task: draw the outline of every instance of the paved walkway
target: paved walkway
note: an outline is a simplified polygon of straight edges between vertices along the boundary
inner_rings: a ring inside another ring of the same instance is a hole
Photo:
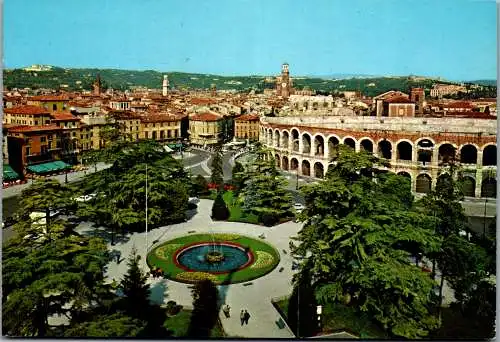
[[[17,185],[2,189],[2,198],[7,198],[15,196],[20,195],[23,190],[28,187],[32,184],[32,180],[28,178],[28,182],[24,184]],[[85,171],[80,171],[72,172],[67,174],[68,182],[74,182],[82,179],[87,174],[94,173],[96,168],[92,165]],[[65,173],[60,175],[50,176],[46,178],[52,179],[56,179],[63,184],[65,181]],[[111,166],[111,164],[97,163],[97,171],[107,168]]]
[[[231,307],[231,317],[227,318],[220,312],[221,321],[227,335],[233,337],[264,338],[294,338],[293,333],[286,327],[280,330],[275,323],[280,316],[271,303],[271,298],[289,295],[292,291],[291,279],[293,274],[291,270],[292,258],[289,253],[289,237],[295,235],[300,229],[300,223],[288,222],[271,228],[243,223],[229,222],[214,222],[210,217],[212,201],[202,199],[198,205],[198,211],[189,221],[171,226],[154,229],[148,233],[149,250],[155,244],[186,234],[193,229],[196,233],[209,232],[228,232],[242,234],[256,238],[263,233],[267,236],[265,240],[279,250],[281,259],[279,265],[268,275],[252,281],[253,285],[243,287],[243,283],[218,287],[225,298],[223,302]],[[120,242],[113,246],[109,245],[110,250],[120,251],[122,260],[119,264],[114,261],[108,264],[106,275],[108,282],[115,278],[118,282],[127,270],[127,259],[134,245],[142,256],[141,265],[144,270],[148,270],[144,256],[146,252],[146,233],[135,233],[127,236],[127,241]],[[189,285],[169,280],[149,278],[152,293],[151,300],[160,304],[172,300],[186,307],[192,306],[192,298]],[[241,309],[247,309],[251,316],[248,325],[240,326],[239,313]],[[92,232],[88,225],[83,224],[77,228],[78,232]],[[278,272],[282,266],[284,271]],[[283,250],[287,251],[286,255]]]

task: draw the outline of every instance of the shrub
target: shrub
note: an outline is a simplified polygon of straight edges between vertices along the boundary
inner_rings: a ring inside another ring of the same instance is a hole
[[[229,209],[228,209],[224,200],[221,192],[219,192],[214,202],[212,209],[212,219],[217,220],[226,220],[229,218],[230,214]]]
[[[208,182],[203,176],[199,175],[195,177],[193,181],[193,187],[196,194],[207,194],[208,192],[208,186],[209,186]]]
[[[262,214],[260,222],[261,221],[265,226],[269,227],[274,225],[279,222],[279,217],[278,219],[277,215],[270,213],[266,213]]]

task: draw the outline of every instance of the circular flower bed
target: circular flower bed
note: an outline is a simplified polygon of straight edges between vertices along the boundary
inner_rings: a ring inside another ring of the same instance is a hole
[[[208,278],[217,284],[225,284],[245,282],[261,277],[270,272],[277,266],[280,260],[278,250],[263,241],[240,235],[222,233],[220,234],[197,234],[185,236],[168,241],[156,247],[148,254],[147,261],[150,267],[158,267],[163,270],[165,277],[180,282],[191,283]],[[205,259],[211,258],[210,263]]]

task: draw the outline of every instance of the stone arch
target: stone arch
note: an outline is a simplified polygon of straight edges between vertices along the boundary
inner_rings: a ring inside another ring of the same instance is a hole
[[[411,180],[411,174],[409,172],[405,171],[400,171],[396,174],[407,178],[410,178]]]
[[[384,139],[378,142],[378,151],[379,157],[387,159],[391,159],[392,157],[392,143],[388,140]]]
[[[413,149],[412,144],[407,141],[399,141],[397,144],[397,159],[400,160],[405,160],[412,161]]]
[[[308,160],[303,160],[302,163],[302,175],[306,176],[310,176],[311,174],[311,168],[310,164]]]
[[[312,141],[311,137],[309,133],[306,132],[302,134],[302,153],[309,154],[311,150],[311,145]]]
[[[298,170],[299,163],[297,159],[298,158],[291,158],[290,163],[290,170],[294,171]]]
[[[280,168],[281,166],[281,162],[280,164],[281,159],[279,155],[277,153],[275,156],[275,163],[277,168]]]
[[[335,147],[340,144],[340,139],[338,136],[334,135],[330,135],[328,138],[328,148],[329,154],[328,158],[332,158],[333,156],[333,152],[335,151]]]
[[[437,177],[436,184],[436,188],[438,189],[442,187],[447,181],[451,180],[451,175],[447,172],[443,172]]]
[[[483,148],[483,166],[493,166],[497,164],[497,149],[496,145],[488,145]]]
[[[427,163],[431,163],[432,159],[432,155],[435,144],[433,140],[429,138],[421,138],[416,141],[417,152],[417,161],[425,164]]]
[[[483,197],[496,198],[496,194],[497,182],[495,178],[491,177],[486,177],[488,178],[483,179],[481,187],[481,197]]]
[[[325,139],[323,135],[321,134],[316,134],[314,137],[314,149],[315,147],[314,155],[316,156],[323,157],[325,148],[324,149],[325,143]]]
[[[282,159],[281,166],[283,170],[288,170],[289,168],[289,161],[287,156],[283,156]]]
[[[420,146],[422,142],[422,141],[427,140],[432,144],[433,147],[434,145],[435,147],[436,143],[433,138],[427,137],[422,137],[418,139],[415,142],[415,146]]]
[[[440,143],[438,150],[438,163],[439,165],[446,164],[450,161],[455,160],[456,154],[456,146],[453,144],[446,142],[441,144]]]
[[[316,162],[314,165],[314,176],[317,178],[323,178],[324,176],[324,167],[322,163],[320,162]]]
[[[300,135],[298,129],[294,128],[291,131],[291,138],[293,143],[292,148],[293,151],[299,152],[300,144],[299,145]]]
[[[417,176],[416,181],[416,192],[419,193],[428,193],[431,189],[432,180],[431,176],[425,173],[422,173]]]
[[[267,131],[267,143],[269,146],[273,146],[273,135],[272,130],[270,127]]]
[[[343,141],[343,145],[344,144],[354,149],[355,149],[356,145],[356,140],[352,137],[344,137]]]
[[[362,150],[367,151],[365,152],[373,153],[373,148],[374,144],[372,140],[373,139],[367,138],[362,138],[360,142],[360,146]]]
[[[471,144],[466,144],[461,147],[460,152],[460,162],[464,164],[476,164],[477,162],[477,147]]]
[[[290,136],[288,131],[287,130],[283,130],[282,133],[283,147],[287,149],[289,148],[289,136]]]
[[[274,146],[277,147],[281,147],[281,135],[279,130],[277,128],[274,132]]]
[[[461,186],[463,195],[469,197],[475,197],[475,194],[476,182],[474,178],[470,176],[465,176],[462,178],[462,182]]]

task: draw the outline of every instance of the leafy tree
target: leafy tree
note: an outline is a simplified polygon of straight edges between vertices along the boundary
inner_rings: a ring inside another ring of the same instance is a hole
[[[280,219],[293,216],[292,207],[292,196],[286,189],[287,182],[285,178],[280,175],[273,161],[264,159],[268,152],[261,148],[256,151],[256,158],[254,162],[248,166],[246,173],[248,176],[243,190],[240,194],[240,201],[243,202],[243,210],[258,216],[261,222],[265,221],[271,225],[279,221]]]
[[[11,336],[20,336],[43,337],[49,335],[48,317],[54,314],[61,314],[70,317],[77,317],[88,307],[99,301],[97,288],[102,285],[103,277],[103,269],[107,261],[106,247],[101,239],[91,239],[72,235],[51,240],[35,248],[10,242],[3,250],[3,325],[4,333]]]
[[[341,301],[370,314],[392,335],[413,338],[424,337],[439,324],[432,312],[431,295],[434,283],[426,273],[411,263],[410,256],[418,249],[426,253],[438,249],[440,240],[433,236],[432,228],[433,218],[412,209],[411,190],[409,184],[399,176],[380,169],[385,162],[366,152],[357,153],[341,144],[334,153],[333,164],[325,179],[319,183],[302,187],[307,206],[299,217],[305,223],[298,235],[299,246],[291,245],[293,255],[302,259],[299,273],[295,276],[294,283],[309,282],[315,290],[317,300],[321,303]],[[403,185],[395,189],[394,184]]]
[[[60,236],[68,234],[70,226],[67,220],[59,218],[57,214],[71,214],[75,208],[75,202],[72,198],[73,193],[69,187],[61,184],[56,180],[44,179],[35,182],[21,193],[20,206],[16,213],[19,221],[13,226],[16,233],[15,241],[19,244],[26,243],[30,244],[39,243],[44,240],[51,241]],[[45,213],[45,217],[37,217],[31,218],[30,215],[35,212]]]
[[[318,331],[318,325],[316,309],[317,304],[315,296],[314,289],[309,282],[305,281],[295,283],[292,294],[289,300],[287,318],[288,316],[288,324],[297,337],[307,337],[312,336]]]
[[[217,288],[213,282],[209,280],[203,280],[198,282],[192,287],[193,305],[193,309],[190,323],[188,329],[188,337],[195,338],[209,338],[211,331],[217,322],[219,309],[217,304],[218,300],[218,292]]]
[[[109,338],[124,337],[128,338],[135,337],[141,337],[145,330],[145,322],[138,319],[127,316],[120,313],[116,313],[111,315],[104,315],[93,317],[92,320],[77,324],[71,327],[64,332],[64,337],[78,337]]]
[[[215,148],[215,153],[213,156],[211,167],[211,177],[210,179],[211,183],[215,184],[217,185],[219,189],[223,187],[224,182],[223,175],[223,166],[222,151],[222,147],[219,143]]]
[[[212,207],[212,216],[211,214],[212,219],[217,220],[226,220],[230,217],[230,212],[223,198],[223,192],[219,191],[215,200]]]
[[[234,166],[232,170],[232,182],[235,187],[236,191],[236,192],[240,192],[244,187],[245,182],[248,178],[245,174],[245,170],[244,166],[240,162],[236,161]]]
[[[147,283],[148,276],[142,272],[139,266],[140,255],[137,255],[137,251],[134,246],[128,261],[128,270],[121,282],[121,287],[126,299],[124,302],[125,306],[125,310],[128,315],[132,317],[140,318],[144,317],[148,310],[150,305],[149,299],[150,293],[150,287]]]
[[[193,189],[195,194],[200,195],[206,194],[209,192],[208,189],[208,181],[202,175],[198,175],[194,178],[193,183]]]
[[[85,192],[97,194],[96,198],[82,205],[78,214],[87,218],[98,224],[110,227],[114,231],[124,231],[132,229],[143,229],[145,225],[146,191],[146,164],[147,166],[148,188],[148,224],[153,227],[163,224],[176,223],[185,220],[185,211],[187,210],[189,178],[181,163],[170,156],[158,143],[151,141],[146,141],[125,147],[117,154],[113,165],[108,169],[86,176],[85,181],[86,187]]]

